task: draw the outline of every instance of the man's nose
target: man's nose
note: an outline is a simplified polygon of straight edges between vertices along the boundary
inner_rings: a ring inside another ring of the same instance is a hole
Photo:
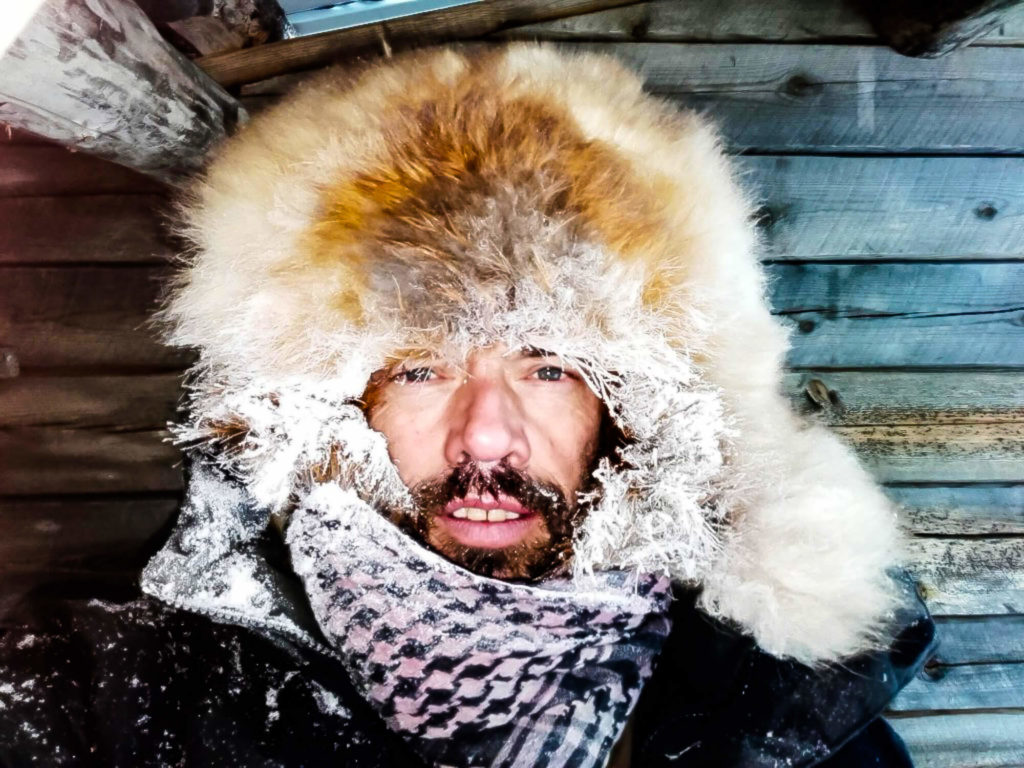
[[[505,458],[512,467],[525,468],[529,462],[530,452],[524,429],[522,405],[518,397],[504,381],[470,377],[459,387],[452,404],[451,422],[445,449],[446,459],[451,466],[467,461],[484,464],[501,462]]]

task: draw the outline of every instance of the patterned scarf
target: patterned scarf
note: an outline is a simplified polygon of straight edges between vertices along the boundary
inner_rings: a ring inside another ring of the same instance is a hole
[[[293,567],[303,580],[320,627],[341,656],[354,683],[393,729],[407,738],[426,759],[443,766],[537,766],[595,768],[606,763],[668,633],[669,581],[663,577],[635,577],[620,571],[598,573],[587,590],[561,579],[528,586],[475,576],[416,543],[351,492],[327,484],[314,490],[292,517],[287,533]]]

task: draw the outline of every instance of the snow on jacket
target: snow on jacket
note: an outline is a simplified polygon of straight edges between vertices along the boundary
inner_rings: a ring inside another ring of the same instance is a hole
[[[225,547],[205,563],[208,578],[183,568],[167,587],[164,598],[82,584],[53,586],[29,597],[0,622],[0,766],[300,766],[343,765],[355,768],[412,767],[423,763],[358,694],[330,646],[320,634],[277,531],[269,527]],[[855,766],[867,754],[880,766],[909,766],[906,754],[878,716],[935,649],[934,625],[904,573],[893,577],[901,595],[895,642],[887,651],[870,651],[824,669],[765,654],[750,638],[699,610],[696,591],[679,586],[672,609],[674,629],[635,710],[630,751],[633,766]],[[151,566],[182,564],[210,541],[210,522],[229,513],[239,528],[256,512],[241,490],[233,509],[208,510],[186,505],[177,528]],[[249,578],[262,585],[264,612],[230,610]]]

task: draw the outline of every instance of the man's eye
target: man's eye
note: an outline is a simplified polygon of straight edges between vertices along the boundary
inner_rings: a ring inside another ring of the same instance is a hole
[[[548,381],[560,381],[566,373],[562,368],[555,366],[546,366],[536,371],[536,373],[541,380]]]
[[[403,370],[394,375],[392,380],[400,384],[417,383],[427,382],[434,374],[433,370],[428,367],[420,367],[416,368]]]

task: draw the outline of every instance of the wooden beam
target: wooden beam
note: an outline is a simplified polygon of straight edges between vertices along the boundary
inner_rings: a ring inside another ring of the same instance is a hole
[[[551,0],[547,2],[532,0],[489,0],[482,2],[304,37],[272,43],[240,51],[203,57],[195,61],[215,80],[225,86],[257,81],[277,75],[329,64],[343,57],[349,59],[372,53],[381,53],[386,45],[395,50],[426,42],[437,43],[482,36],[521,24],[560,18],[627,4],[630,0]]]
[[[503,40],[596,41],[623,42],[738,42],[742,43],[787,42],[877,43],[880,39],[865,14],[849,0],[773,0],[769,4],[747,0],[652,0],[621,7],[508,29],[492,36]],[[976,45],[1019,45],[1024,43],[1024,5],[1005,10],[998,28],[972,43]]]
[[[97,155],[168,182],[177,182],[183,175],[200,168],[208,149],[223,138],[245,114],[238,102],[162,39],[147,17],[129,0],[48,0],[0,62],[0,121]]]

